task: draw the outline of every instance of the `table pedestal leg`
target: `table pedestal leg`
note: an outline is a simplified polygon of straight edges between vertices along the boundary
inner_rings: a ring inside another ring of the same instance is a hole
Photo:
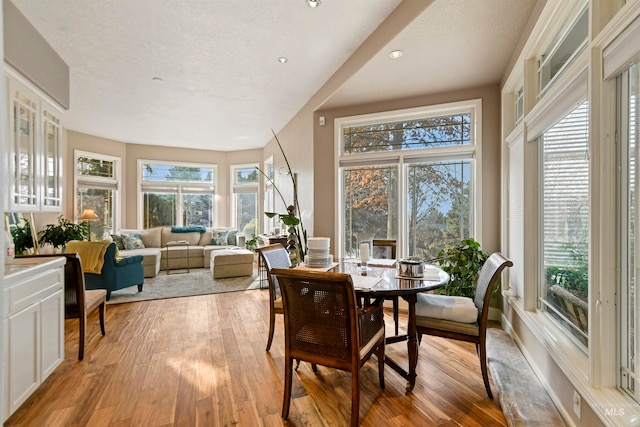
[[[408,379],[409,384],[406,391],[410,391],[415,387],[416,373],[416,369],[418,357],[417,328],[415,314],[415,305],[417,301],[417,294],[412,294],[402,297],[408,302],[408,321],[407,332],[408,338],[407,343],[409,363]]]

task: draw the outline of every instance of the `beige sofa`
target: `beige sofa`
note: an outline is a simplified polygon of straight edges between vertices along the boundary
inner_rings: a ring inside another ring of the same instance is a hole
[[[117,235],[112,235],[118,244],[118,236],[131,235],[138,237],[144,247],[129,249],[119,249],[120,256],[143,255],[144,277],[154,277],[162,270],[170,269],[199,268],[210,268],[211,251],[236,248],[236,231],[228,229],[208,229],[204,232],[195,231],[183,232],[176,232],[185,228],[166,226],[142,230],[124,229]],[[188,244],[181,244],[181,242],[188,242]]]

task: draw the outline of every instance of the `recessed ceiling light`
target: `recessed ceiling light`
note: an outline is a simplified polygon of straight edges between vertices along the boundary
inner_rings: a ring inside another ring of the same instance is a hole
[[[278,60],[279,62],[284,64],[284,63],[288,62],[288,58],[284,57],[278,57]]]
[[[309,7],[314,8],[318,7],[320,4],[320,0],[307,0],[307,3]]]
[[[401,50],[394,50],[390,52],[389,55],[392,59],[396,59],[402,56],[403,55],[403,51]]]

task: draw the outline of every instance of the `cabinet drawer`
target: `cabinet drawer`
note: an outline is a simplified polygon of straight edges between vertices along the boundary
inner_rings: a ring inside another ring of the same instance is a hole
[[[5,294],[6,299],[9,303],[9,309],[8,313],[14,313],[35,302],[39,301],[48,296],[63,288],[64,280],[64,273],[63,269],[56,269],[47,271],[26,279],[20,283],[7,289],[9,295]]]

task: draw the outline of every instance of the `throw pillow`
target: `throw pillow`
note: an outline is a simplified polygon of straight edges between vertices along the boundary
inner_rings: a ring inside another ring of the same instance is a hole
[[[125,250],[124,245],[122,237],[122,235],[118,234],[112,234],[111,236],[113,240],[116,244],[117,249],[121,250]]]
[[[236,246],[236,240],[237,232],[236,230],[232,230],[228,232],[227,240],[227,244],[231,246]]]
[[[213,234],[212,241],[212,245],[222,246],[226,246],[227,244],[228,235],[228,231],[214,231]]]
[[[139,237],[139,235],[129,234],[122,234],[122,239],[125,251],[126,250],[145,248],[144,244],[143,243]]]

